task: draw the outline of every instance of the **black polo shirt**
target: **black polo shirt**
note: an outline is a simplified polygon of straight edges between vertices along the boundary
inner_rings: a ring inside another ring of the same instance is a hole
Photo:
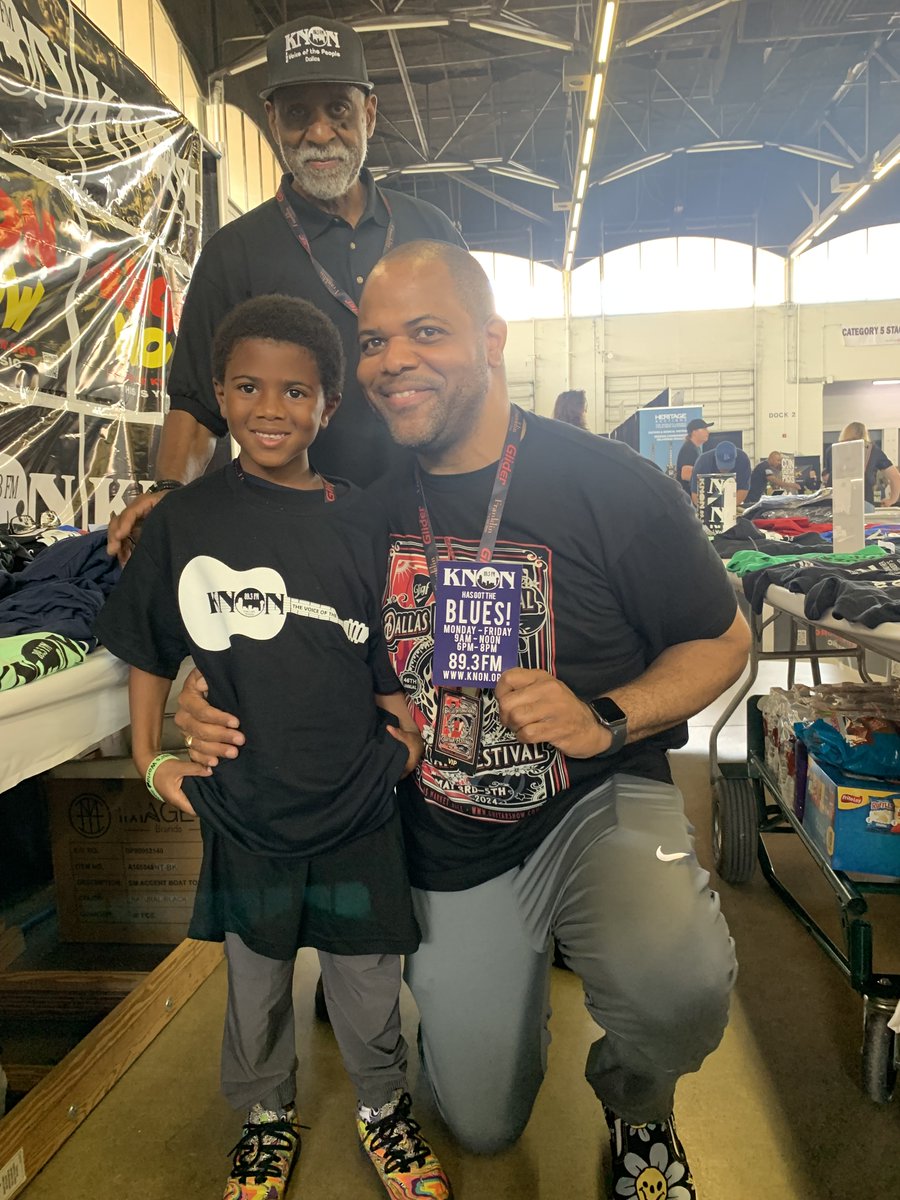
[[[220,438],[227,432],[212,387],[210,352],[214,330],[229,311],[241,301],[258,295],[280,293],[308,300],[333,320],[340,333],[347,365],[342,404],[326,430],[318,437],[310,456],[318,470],[327,475],[339,475],[363,487],[379,476],[399,457],[383,423],[372,411],[356,380],[358,353],[356,317],[330,293],[273,198],[220,229],[206,244],[194,269],[181,318],[168,383],[170,409],[186,411]],[[284,176],[283,187],[307,236],[313,255],[339,286],[358,302],[367,275],[383,254],[390,221],[394,226],[394,246],[423,238],[465,245],[449,219],[434,206],[399,192],[377,188],[366,169],[360,176],[367,189],[367,206],[356,228],[307,202],[291,188],[291,175]]]

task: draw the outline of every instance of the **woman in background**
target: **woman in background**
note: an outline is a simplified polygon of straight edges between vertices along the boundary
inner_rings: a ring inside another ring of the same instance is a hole
[[[554,419],[587,430],[586,417],[586,394],[584,390],[567,390],[559,394],[556,400],[553,413]]]

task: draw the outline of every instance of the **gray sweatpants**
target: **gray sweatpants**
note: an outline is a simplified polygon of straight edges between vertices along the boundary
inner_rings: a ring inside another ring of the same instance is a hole
[[[274,1110],[295,1100],[297,1064],[292,990],[294,962],[266,958],[249,949],[237,934],[226,933],[225,947],[228,969],[228,993],[221,1062],[222,1093],[234,1108],[245,1109],[258,1102]],[[334,955],[318,951],[330,1021],[348,1073],[363,1104],[377,1109],[387,1102],[396,1088],[406,1088],[407,1047],[400,1030],[399,997],[402,963],[398,955]]]
[[[672,1110],[675,1086],[680,1075],[697,1069],[723,1036],[736,967],[733,945],[706,871],[698,866],[680,792],[672,786],[620,774],[583,799],[520,866],[480,886],[457,892],[413,892],[423,943],[406,961],[406,978],[419,1008],[422,1061],[441,1113],[460,1143],[474,1152],[491,1153],[517,1140],[527,1122],[546,1067],[550,949],[555,938],[568,965],[583,981],[587,1011],[605,1033],[589,1050],[585,1074],[601,1101],[633,1124],[663,1120]]]

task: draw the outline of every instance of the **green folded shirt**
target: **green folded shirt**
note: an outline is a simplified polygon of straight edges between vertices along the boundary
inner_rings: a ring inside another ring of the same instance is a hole
[[[834,553],[819,551],[811,551],[794,555],[772,555],[753,550],[741,550],[734,553],[727,564],[727,570],[741,576],[775,565],[793,562],[820,559],[828,562],[845,564],[887,557],[891,552],[883,547],[877,546],[869,546],[858,552],[848,553]]]

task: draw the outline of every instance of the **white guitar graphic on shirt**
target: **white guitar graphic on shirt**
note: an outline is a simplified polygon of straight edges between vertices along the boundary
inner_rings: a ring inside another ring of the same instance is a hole
[[[287,596],[285,582],[277,570],[266,566],[237,572],[211,556],[197,556],[185,566],[178,583],[178,604],[187,632],[196,645],[209,652],[228,649],[232,636],[239,635],[262,641],[269,640],[279,634],[288,616],[291,615],[338,624],[351,643],[362,644],[369,638],[369,627],[360,621],[341,618],[332,606]]]

